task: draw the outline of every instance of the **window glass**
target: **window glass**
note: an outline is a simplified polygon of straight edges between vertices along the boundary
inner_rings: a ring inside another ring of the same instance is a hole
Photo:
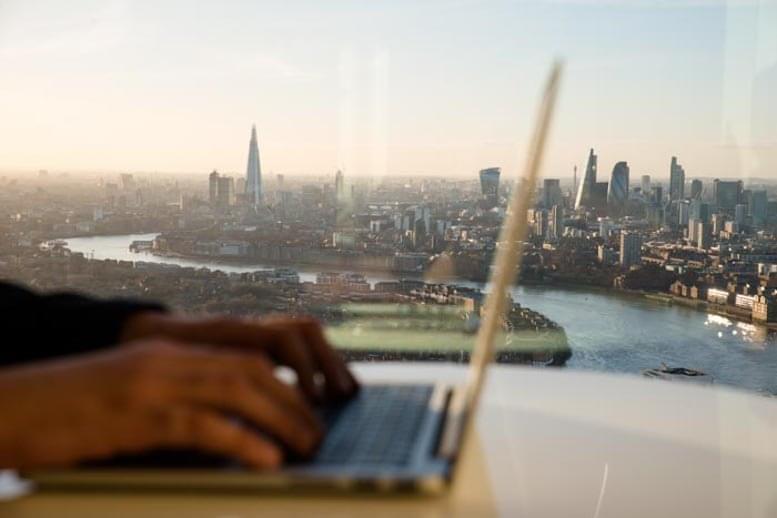
[[[497,346],[499,362],[619,372],[666,379],[729,385],[764,394],[777,394],[777,189],[777,6],[767,1],[536,1],[246,2],[86,2],[4,1],[0,12],[0,276],[43,290],[73,289],[103,296],[155,299],[181,311],[254,317],[272,313],[314,314],[325,322],[330,339],[351,359],[467,362],[477,330],[498,232],[526,154],[545,75],[554,57],[567,63],[560,98],[535,199],[520,279]]]

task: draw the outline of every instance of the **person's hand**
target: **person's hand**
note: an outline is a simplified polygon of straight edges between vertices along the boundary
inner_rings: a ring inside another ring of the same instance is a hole
[[[311,401],[320,402],[326,399],[335,400],[348,398],[358,390],[358,384],[341,357],[326,340],[321,326],[314,318],[277,316],[251,320],[225,317],[206,317],[196,318],[153,312],[144,312],[131,317],[124,326],[123,339],[132,340],[142,338],[159,337],[185,343],[205,343],[225,346],[248,353],[263,353],[271,357],[276,364],[290,367],[295,371],[300,388]]]
[[[197,346],[156,339],[128,344],[107,351],[0,370],[0,469],[24,469],[71,465],[84,460],[91,460],[161,448],[195,449],[234,458],[251,467],[274,468],[283,462],[284,449],[303,456],[310,454],[322,437],[322,428],[299,391],[275,378],[273,363],[260,354],[246,354],[231,349]]]

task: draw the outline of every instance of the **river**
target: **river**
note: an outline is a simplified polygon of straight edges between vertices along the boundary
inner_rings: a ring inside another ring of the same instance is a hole
[[[632,373],[637,374],[644,368],[657,367],[662,363],[703,370],[713,376],[716,382],[759,392],[777,395],[777,334],[768,332],[764,327],[738,322],[722,317],[675,305],[667,305],[635,296],[609,292],[547,287],[517,287],[512,294],[523,305],[540,312],[564,327],[573,353],[567,365],[572,368]],[[151,240],[156,234],[131,235],[76,238],[66,240],[70,249],[96,259],[114,259],[178,264],[182,266],[206,267],[231,272],[247,272],[270,267],[259,265],[242,266],[132,253],[128,247],[133,240]],[[314,281],[316,269],[298,271],[302,280]],[[369,281],[384,280],[388,278],[366,274]]]

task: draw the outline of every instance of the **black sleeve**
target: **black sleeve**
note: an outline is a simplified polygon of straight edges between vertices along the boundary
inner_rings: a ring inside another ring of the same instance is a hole
[[[0,344],[0,366],[80,353],[111,346],[117,342],[125,320],[131,315],[139,311],[165,311],[162,305],[119,299],[104,301],[70,293],[38,294],[16,285],[0,282],[0,328],[4,337]]]

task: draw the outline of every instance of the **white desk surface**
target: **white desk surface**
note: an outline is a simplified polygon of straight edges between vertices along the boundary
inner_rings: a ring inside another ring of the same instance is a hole
[[[302,496],[292,493],[270,496],[211,494],[38,493],[0,504],[0,517],[55,516],[185,516],[189,517],[314,516],[424,516],[631,517],[777,517],[777,399],[728,390],[624,376],[596,374],[563,369],[534,369],[523,367],[497,366],[490,371],[483,403],[477,418],[477,430],[468,443],[453,489],[443,497]],[[463,379],[464,369],[449,364],[357,364],[356,371],[363,379],[431,381]]]

